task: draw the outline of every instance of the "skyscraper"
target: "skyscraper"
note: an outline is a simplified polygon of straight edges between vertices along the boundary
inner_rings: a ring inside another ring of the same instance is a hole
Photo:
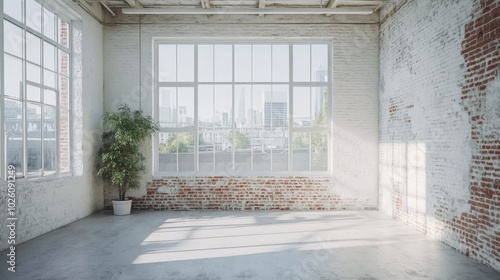
[[[263,96],[264,102],[264,124],[265,128],[283,128],[288,126],[287,119],[287,114],[288,94],[285,92],[279,92],[265,91]]]

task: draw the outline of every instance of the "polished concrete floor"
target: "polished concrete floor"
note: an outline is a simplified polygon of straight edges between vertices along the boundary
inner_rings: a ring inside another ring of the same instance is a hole
[[[113,216],[111,211],[103,211],[17,246],[18,265],[16,273],[7,272],[6,261],[1,261],[0,279],[104,279],[108,280],[157,279],[182,280],[235,279],[280,279],[284,280],[347,279],[500,279],[499,273],[459,253],[453,249],[375,211],[357,212],[135,212],[129,216]],[[8,252],[4,251],[0,253],[3,260]]]

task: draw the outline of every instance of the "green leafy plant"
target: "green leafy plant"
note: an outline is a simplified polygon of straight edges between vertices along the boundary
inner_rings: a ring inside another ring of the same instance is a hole
[[[159,125],[149,116],[143,116],[142,111],[138,110],[133,111],[125,104],[119,108],[117,112],[109,112],[105,113],[102,120],[107,130],[102,134],[102,145],[99,150],[99,156],[100,162],[98,166],[97,174],[105,179],[110,181],[111,185],[117,187],[119,192],[119,200],[123,201],[126,197],[126,191],[129,189],[136,189],[140,187],[140,173],[145,171],[145,157],[140,151],[140,143],[147,137],[159,130]]]

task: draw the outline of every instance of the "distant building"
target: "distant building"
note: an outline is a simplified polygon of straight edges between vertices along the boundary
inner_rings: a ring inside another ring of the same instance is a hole
[[[222,115],[221,125],[224,127],[226,127],[230,125],[229,118],[229,113],[227,112],[223,112]]]
[[[266,91],[263,98],[264,108],[264,128],[281,128],[288,127],[287,117],[288,95],[286,92],[276,92]]]

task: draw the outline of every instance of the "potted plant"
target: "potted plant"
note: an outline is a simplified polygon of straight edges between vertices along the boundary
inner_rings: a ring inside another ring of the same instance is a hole
[[[130,214],[132,200],[126,198],[126,193],[128,189],[136,189],[140,187],[139,177],[141,173],[145,171],[145,157],[140,151],[140,143],[147,137],[159,130],[159,125],[153,121],[150,116],[144,116],[140,110],[133,111],[125,104],[119,108],[117,112],[109,112],[105,113],[102,120],[105,127],[105,131],[102,136],[102,145],[99,150],[99,158],[100,162],[98,165],[97,174],[110,182],[111,185],[118,188],[119,200],[112,200],[114,215],[126,215]]]

